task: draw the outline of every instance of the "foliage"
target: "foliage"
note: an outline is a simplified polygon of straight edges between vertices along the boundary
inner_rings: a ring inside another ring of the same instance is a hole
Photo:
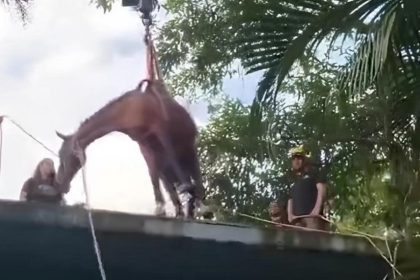
[[[266,209],[270,201],[285,193],[290,183],[284,175],[288,162],[279,160],[273,161],[269,158],[267,145],[263,139],[254,137],[248,129],[248,121],[249,109],[238,102],[228,100],[213,116],[211,124],[202,132],[200,138],[199,153],[203,167],[205,182],[208,187],[207,194],[208,198],[214,200],[224,209],[225,219],[232,221],[240,221],[239,217],[231,215],[239,213],[268,216]],[[287,146],[283,146],[283,152],[287,154]]]
[[[251,1],[211,0],[205,1],[180,0],[168,1],[165,7],[170,13],[172,18],[162,27],[160,51],[165,54],[160,61],[166,70],[170,71],[176,68],[176,78],[183,81],[182,85],[194,88],[198,85],[205,89],[221,80],[234,63],[239,61],[249,72],[265,71],[255,100],[273,102],[281,84],[295,61],[301,57],[306,50],[314,50],[330,35],[331,47],[339,39],[346,41],[349,37],[355,45],[353,56],[346,68],[351,70],[343,77],[341,85],[349,89],[352,94],[362,92],[374,82],[376,77],[385,69],[386,57],[390,54],[402,70],[408,71],[417,68],[414,61],[418,61],[419,49],[418,19],[420,7],[417,0],[363,0],[341,1],[318,0],[300,1]],[[194,72],[200,73],[199,80],[195,81]]]
[[[400,221],[403,214],[400,207],[404,196],[394,190],[386,176],[389,171],[389,163],[386,159],[385,153],[387,146],[381,133],[382,127],[381,116],[387,113],[386,109],[373,105],[380,99],[375,95],[367,96],[356,103],[343,100],[332,91],[332,82],[338,73],[334,66],[308,59],[306,67],[311,68],[286,83],[283,89],[289,91],[292,87],[297,95],[303,96],[303,100],[294,102],[287,106],[283,103],[278,105],[279,110],[273,111],[265,116],[262,128],[271,132],[261,137],[247,121],[251,109],[238,103],[228,102],[213,116],[213,120],[203,133],[201,143],[201,159],[205,164],[204,168],[209,187],[217,189],[217,199],[225,202],[224,207],[243,210],[244,205],[259,205],[252,208],[251,213],[264,213],[264,208],[257,202],[243,199],[241,195],[246,191],[256,194],[252,199],[264,201],[275,196],[275,189],[288,187],[285,171],[289,169],[288,149],[297,144],[303,144],[311,149],[314,163],[329,174],[329,179],[335,191],[330,195],[335,198],[335,214],[343,219],[351,219],[353,224],[365,228],[369,225],[375,225],[374,230],[385,227],[401,229]],[[248,186],[250,176],[256,179]],[[224,185],[217,185],[220,179]],[[259,198],[260,193],[266,198]],[[234,195],[231,188],[235,189]]]
[[[314,0],[252,1],[210,0],[201,2],[192,0],[169,1],[166,6],[172,17],[161,29],[159,49],[164,55],[161,60],[169,78],[182,93],[188,88],[201,89],[204,94],[217,92],[225,76],[234,73],[233,69],[238,65],[249,73],[260,72],[262,77],[255,95],[253,107],[221,113],[225,128],[219,123],[214,133],[205,132],[215,138],[202,143],[202,150],[210,149],[216,152],[218,145],[230,143],[227,128],[236,120],[247,128],[235,130],[235,143],[251,153],[242,153],[243,158],[237,158],[236,151],[231,151],[232,159],[223,165],[227,146],[221,155],[206,165],[206,176],[228,176],[232,182],[226,184],[240,189],[246,186],[244,179],[250,177],[249,173],[232,173],[230,168],[243,170],[234,163],[244,161],[251,165],[285,169],[285,152],[278,145],[289,145],[284,141],[304,142],[314,150],[316,162],[328,171],[334,189],[335,213],[341,221],[381,235],[394,229],[396,236],[412,237],[419,233],[420,163],[420,97],[418,93],[420,57],[420,2],[413,0],[358,0],[342,1]],[[301,99],[287,109],[278,99],[286,93],[291,93]],[[323,49],[326,54],[326,61],[313,63],[320,56],[313,53]],[[246,114],[251,115],[250,122],[244,125]],[[258,156],[253,154],[256,147],[267,147],[258,151]],[[214,166],[224,166],[224,171],[213,170]],[[237,196],[239,202],[230,204],[236,208],[242,197]],[[203,153],[203,161],[209,160],[208,154]],[[260,158],[259,162],[251,164],[251,159]],[[239,114],[234,118],[228,117],[229,113]],[[269,182],[264,182],[268,189],[273,189]],[[265,190],[253,189],[260,195]],[[341,66],[332,63],[341,59]],[[212,124],[207,130],[215,129]],[[246,136],[247,130],[253,137]]]
[[[0,0],[0,3],[5,5],[8,6],[13,6],[19,15],[22,21],[22,23],[26,24],[28,22],[29,18],[29,10],[31,3],[32,5],[33,0]],[[97,8],[102,8],[104,12],[106,12],[110,11],[115,0],[90,0],[90,4],[91,3],[95,4]]]
[[[13,6],[19,15],[23,23],[26,23],[28,19],[28,9],[32,1],[30,0],[0,0],[1,4],[3,4],[7,6]]]
[[[330,144],[320,153],[333,159],[327,167],[340,169],[354,178],[354,184],[371,186],[388,184],[407,208],[398,215],[408,214],[408,205],[419,199],[419,138],[420,100],[415,91],[419,84],[418,73],[419,47],[418,17],[420,8],[417,1],[377,0],[329,1],[324,0],[292,1],[241,1],[219,0],[202,2],[190,0],[168,1],[165,7],[171,14],[171,19],[163,27],[160,34],[161,61],[168,74],[168,78],[180,89],[200,86],[204,89],[217,88],[226,74],[231,74],[232,66],[239,61],[248,72],[263,71],[263,77],[256,92],[254,105],[251,109],[251,126],[247,129],[253,129],[255,137],[269,138],[278,119],[271,116],[280,114],[278,93],[294,93],[303,99],[303,105],[297,109],[306,119],[303,123],[310,124],[310,147],[318,148],[326,141]],[[337,59],[337,40],[341,38],[346,45],[349,37],[353,45],[344,50],[338,43],[343,66],[328,64],[334,68],[333,72],[313,82],[313,75],[309,71],[320,71],[326,64],[308,65],[305,56],[313,56],[313,51],[319,46],[327,47],[325,60]],[[340,149],[347,161],[335,159],[334,149]],[[360,204],[360,198],[343,204],[358,203],[362,206],[371,204],[369,199]],[[292,78],[300,71],[301,77],[288,84],[286,77]],[[299,66],[294,63],[298,58],[301,62]],[[406,226],[406,221],[402,221],[401,229]],[[383,180],[383,176],[390,176],[389,180]],[[299,135],[295,130],[289,133]],[[341,184],[348,185],[348,179]],[[353,157],[358,159],[354,164]],[[329,46],[321,43],[329,42]],[[355,169],[357,174],[351,174]]]
[[[373,92],[352,100],[343,97],[334,87],[334,83],[341,71],[341,67],[318,60],[311,55],[302,60],[302,64],[282,86],[281,93],[292,93],[301,99],[289,100],[288,105],[280,101],[275,110],[266,110],[260,128],[249,123],[249,115],[252,108],[233,101],[228,100],[216,110],[211,122],[201,134],[200,153],[206,183],[208,187],[208,196],[223,208],[221,219],[232,221],[245,221],[236,214],[243,213],[267,218],[267,202],[287,193],[290,183],[288,149],[298,144],[303,144],[311,149],[313,162],[328,175],[330,186],[329,196],[333,202],[333,216],[337,223],[368,233],[395,238],[406,238],[420,233],[420,204],[412,192],[418,182],[414,177],[398,180],[396,186],[392,181],[393,163],[389,156],[389,138],[384,132],[387,128],[386,118],[399,119],[391,113],[390,107],[398,107],[398,100],[388,100],[389,105],[385,106],[381,96]],[[404,153],[416,150],[415,141],[415,127],[410,127],[393,143],[400,153],[398,166],[404,169],[404,177],[415,173],[415,159]],[[258,133],[258,129],[271,132],[264,134]]]
[[[104,12],[108,12],[112,9],[113,3],[114,5],[115,0],[91,0],[91,4],[92,3],[96,4],[96,7],[99,8],[103,9]]]

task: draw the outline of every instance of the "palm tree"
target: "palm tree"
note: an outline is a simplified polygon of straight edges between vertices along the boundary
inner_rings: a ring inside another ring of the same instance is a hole
[[[418,79],[415,83],[412,79],[419,67],[420,55],[420,3],[415,0],[353,0],[347,1],[315,0],[285,1],[240,1],[240,7],[236,8],[239,19],[237,31],[239,56],[243,58],[243,63],[250,73],[256,71],[265,70],[265,77],[261,83],[260,100],[268,99],[277,93],[279,86],[289,72],[294,62],[307,51],[316,49],[328,36],[332,36],[331,43],[351,37],[356,45],[355,55],[346,66],[348,70],[343,78],[341,85],[347,88],[350,93],[361,93],[369,87],[376,80],[388,71],[395,71],[399,74],[401,69],[411,86],[418,85]]]
[[[420,84],[420,2],[415,0],[358,0],[340,1],[314,0],[272,1],[241,1],[237,14],[237,52],[248,72],[265,71],[259,87],[254,105],[254,112],[260,112],[266,107],[275,104],[276,96],[283,81],[295,62],[307,52],[315,52],[321,43],[329,42],[330,46],[339,45],[350,39],[354,44],[353,53],[344,66],[341,77],[337,84],[338,88],[349,96],[355,97],[372,94],[380,95],[380,105],[383,127],[380,142],[384,143],[393,185],[399,188],[403,195],[402,201],[406,216],[412,215],[407,206],[420,199],[420,179],[419,175],[420,163],[420,95],[418,91]]]
[[[349,103],[364,99],[375,100],[375,103],[365,103],[360,106],[375,106],[375,115],[380,129],[373,145],[384,153],[394,186],[402,193],[401,202],[407,217],[413,213],[409,212],[410,204],[420,199],[420,97],[418,90],[420,82],[420,0],[259,0],[255,1],[241,0],[211,0],[199,2],[186,0],[182,1],[168,1],[179,10],[177,19],[169,22],[163,29],[161,39],[161,61],[164,67],[170,70],[174,65],[185,69],[187,63],[192,64],[196,68],[186,68],[192,75],[188,82],[193,84],[203,76],[209,80],[219,77],[220,70],[237,58],[248,73],[259,72],[263,73],[254,102],[252,119],[259,121],[267,107],[274,108],[277,103],[277,96],[285,78],[290,72],[295,62],[307,54],[311,54],[327,44],[329,50],[351,44],[351,55],[339,54],[347,59],[341,70],[341,75],[336,84],[337,91],[330,94],[342,93]],[[409,228],[409,224],[403,222],[401,228]],[[366,98],[370,96],[378,96],[378,98]]]

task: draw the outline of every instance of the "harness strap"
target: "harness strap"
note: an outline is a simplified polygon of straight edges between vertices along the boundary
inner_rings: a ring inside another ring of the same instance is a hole
[[[160,80],[162,79],[157,63],[156,55],[156,51],[152,40],[150,34],[148,35],[147,44],[147,62],[146,60],[147,66],[147,79],[152,81],[155,80]]]
[[[147,72],[147,78],[142,80],[137,87],[140,89],[146,81],[149,84],[157,80],[163,82],[162,75],[158,63],[156,51],[150,31],[150,25],[146,25],[145,32],[146,33],[144,38],[147,48],[146,60]],[[168,120],[168,114],[166,108],[163,103],[162,97],[158,91],[157,93],[153,86],[149,88],[153,93],[159,100],[163,115],[165,120]]]

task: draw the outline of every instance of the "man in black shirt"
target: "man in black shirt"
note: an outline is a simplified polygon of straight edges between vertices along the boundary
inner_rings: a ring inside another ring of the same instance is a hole
[[[300,226],[316,229],[325,229],[325,221],[316,216],[323,215],[323,207],[326,197],[326,179],[319,175],[316,171],[311,168],[307,154],[303,147],[298,147],[291,150],[292,163],[292,167],[294,174],[294,182],[291,188],[288,203],[288,218],[291,223]],[[300,217],[302,216],[314,216],[312,217]]]

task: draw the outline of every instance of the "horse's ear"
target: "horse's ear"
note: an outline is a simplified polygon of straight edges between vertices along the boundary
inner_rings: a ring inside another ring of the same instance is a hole
[[[69,139],[67,138],[69,137],[57,131],[56,132],[57,136],[63,140]]]

